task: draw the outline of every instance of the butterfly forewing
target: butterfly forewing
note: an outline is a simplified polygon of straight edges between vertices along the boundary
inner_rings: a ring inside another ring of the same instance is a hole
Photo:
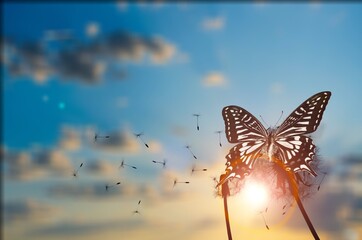
[[[277,158],[283,161],[283,162],[288,169],[288,167],[294,172],[304,171],[303,170],[307,171],[316,177],[316,174],[310,166],[310,162],[313,160],[315,153],[315,146],[310,138],[306,136],[291,136],[284,138],[280,138],[275,142],[278,146],[276,154]]]
[[[321,121],[324,111],[329,100],[332,92],[326,91],[315,94],[304,102],[292,112],[289,116],[281,125],[277,130],[276,135],[277,137],[281,137],[294,136],[311,133],[315,131],[319,125]]]
[[[227,139],[231,143],[237,143],[249,141],[261,140],[266,141],[267,134],[266,130],[260,122],[250,113],[244,109],[240,107],[236,106],[228,106],[223,109],[222,114],[224,119],[225,125],[225,131]]]

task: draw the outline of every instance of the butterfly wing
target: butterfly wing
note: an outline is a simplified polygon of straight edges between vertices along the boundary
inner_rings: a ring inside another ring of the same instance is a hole
[[[314,132],[318,127],[322,119],[323,114],[332,93],[326,90],[325,92],[321,92],[314,95],[308,99],[295,109],[278,128],[276,134],[277,137],[298,136],[298,135],[307,134]]]
[[[259,120],[246,110],[240,107],[236,106],[228,106],[223,109],[222,113],[225,124],[225,131],[227,139],[230,143],[238,143],[246,141],[253,141],[263,139],[265,140],[267,136],[267,132]]]
[[[303,171],[304,170],[315,176],[317,175],[310,166],[310,162],[311,163],[315,155],[315,150],[316,148],[312,141],[313,140],[306,136],[291,136],[284,138],[280,138],[276,140],[276,144],[278,147],[276,153],[276,157],[281,160],[282,160],[286,167],[288,170],[288,168],[295,172]]]
[[[277,146],[276,155],[278,159],[282,160],[284,164],[295,172],[305,170],[315,176],[317,175],[311,168],[309,164],[313,159],[315,154],[315,147],[311,138],[302,135],[314,132],[318,127],[321,121],[325,109],[331,95],[331,92],[325,91],[316,94],[309,98],[293,111],[290,115],[281,125],[276,131],[275,142]]]
[[[250,174],[254,163],[257,158],[261,156],[261,151],[265,143],[262,139],[257,141],[249,141],[238,144],[231,149],[226,157],[227,161],[226,164],[225,177],[222,182],[223,182],[229,178],[236,177],[241,179],[246,176]]]
[[[223,109],[222,113],[224,120],[226,137],[230,143],[239,143],[231,149],[226,157],[227,160],[226,165],[226,172],[223,176],[218,185],[222,184],[229,178],[233,177],[242,178],[250,173],[254,162],[259,156],[261,151],[265,145],[267,138],[267,131],[259,121],[250,113],[241,107],[235,106],[228,106]]]

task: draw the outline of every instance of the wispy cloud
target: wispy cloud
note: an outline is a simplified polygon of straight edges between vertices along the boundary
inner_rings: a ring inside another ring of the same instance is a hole
[[[224,28],[225,22],[226,21],[224,17],[220,16],[213,18],[205,18],[202,22],[202,28],[205,30],[211,31],[220,30]]]
[[[207,87],[214,87],[221,86],[226,84],[226,79],[224,75],[222,73],[218,72],[209,72],[203,79],[203,85]]]

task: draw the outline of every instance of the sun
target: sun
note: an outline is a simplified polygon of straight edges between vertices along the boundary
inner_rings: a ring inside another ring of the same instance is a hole
[[[243,190],[243,194],[242,194],[244,199],[248,204],[248,205],[258,209],[264,208],[267,205],[269,197],[269,194],[266,187],[262,184],[255,181],[249,181],[245,183],[245,186]]]

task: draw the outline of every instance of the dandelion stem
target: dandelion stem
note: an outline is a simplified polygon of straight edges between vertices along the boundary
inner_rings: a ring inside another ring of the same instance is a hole
[[[227,198],[230,194],[228,185],[228,181],[225,181],[222,185],[222,194],[224,202],[224,207],[225,219],[227,231],[228,236],[228,240],[232,240],[232,235],[230,226],[229,217],[228,211]]]
[[[313,236],[315,240],[319,240],[320,239],[305,209],[299,196],[298,189],[295,179],[292,173],[290,172],[288,172],[289,178],[289,185],[290,183],[292,193],[294,197],[303,216]]]

